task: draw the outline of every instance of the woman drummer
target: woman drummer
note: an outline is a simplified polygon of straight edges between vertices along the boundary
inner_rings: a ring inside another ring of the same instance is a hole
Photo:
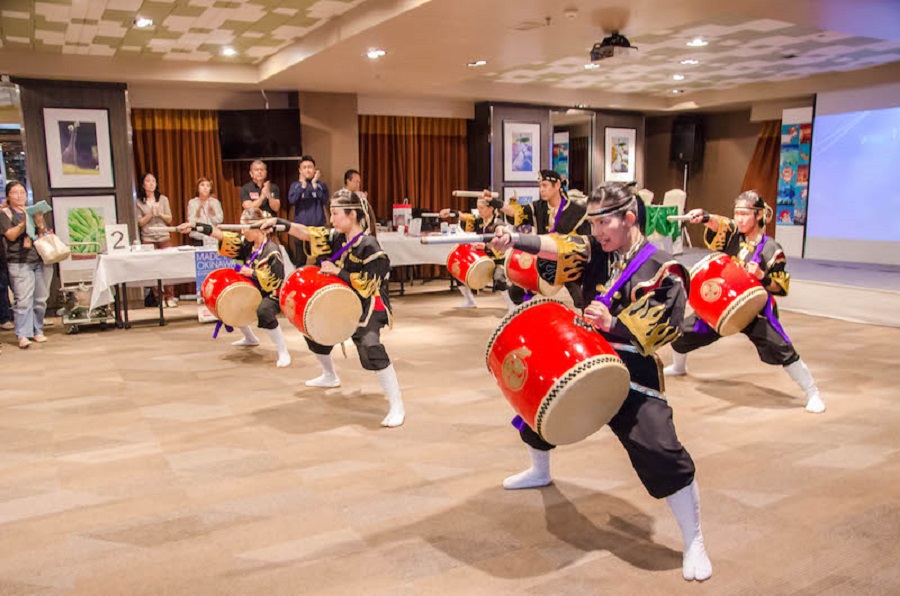
[[[454,211],[448,208],[442,209],[439,214],[441,218],[457,217],[461,231],[468,233],[492,234],[497,227],[506,223],[503,214],[500,210],[504,204],[499,198],[493,198],[490,190],[485,190],[483,196],[477,199],[478,216],[468,213]],[[471,247],[486,252],[493,261],[495,265],[492,284],[493,290],[500,292],[509,310],[515,309],[515,305],[510,297],[504,266],[504,253],[482,243],[475,243]],[[469,308],[477,306],[471,289],[461,283],[457,286],[465,299],[459,308]]]
[[[286,344],[284,335],[276,317],[280,310],[278,299],[278,293],[284,280],[284,267],[280,247],[270,236],[270,232],[256,228],[245,229],[243,233],[225,232],[207,224],[194,222],[181,224],[177,227],[181,233],[195,231],[219,240],[219,253],[243,263],[238,272],[253,281],[263,298],[257,309],[258,327],[266,330],[276,347],[278,356],[276,367],[288,367],[292,360]],[[265,219],[262,210],[254,208],[243,211],[240,220],[242,224],[260,224]],[[259,341],[249,326],[239,327],[244,337],[231,344],[237,346],[258,346]]]
[[[691,223],[705,223],[704,239],[709,249],[723,252],[736,260],[759,281],[769,294],[766,308],[742,331],[756,347],[759,357],[764,363],[781,366],[806,394],[806,412],[821,413],[826,409],[812,374],[800,357],[780,323],[774,296],[787,296],[791,277],[786,270],[786,258],[780,245],[765,233],[765,225],[771,218],[772,210],[755,191],[747,191],[735,198],[734,219],[708,213],[701,209],[690,210]],[[665,374],[672,376],[685,375],[687,371],[686,363],[689,352],[717,341],[722,336],[693,314],[685,322],[682,336],[671,345],[674,351],[674,363],[665,368]]]
[[[330,221],[333,228],[313,227],[280,219],[267,220],[266,227],[277,224],[285,226],[291,236],[310,243],[311,256],[316,258],[323,273],[337,276],[354,290],[362,303],[362,315],[352,339],[356,346],[362,368],[374,372],[389,401],[389,412],[380,424],[387,427],[396,427],[404,424],[405,412],[398,381],[393,365],[380,339],[380,328],[391,324],[391,311],[385,282],[390,270],[389,259],[376,240],[368,201],[355,193],[342,189],[333,195],[330,204]],[[306,382],[307,386],[329,388],[340,386],[340,380],[336,373],[331,355],[333,347],[319,344],[305,337],[311,351],[315,353],[323,371],[319,377]]]
[[[686,580],[706,580],[712,572],[701,534],[699,497],[693,460],[677,438],[670,408],[662,391],[659,359],[655,355],[656,350],[678,336],[686,301],[687,272],[666,253],[657,250],[642,234],[638,220],[639,201],[628,184],[606,183],[593,191],[587,203],[587,215],[591,231],[590,236],[520,235],[514,244],[506,228],[500,228],[493,243],[497,249],[515,248],[557,262],[557,274],[580,280],[587,323],[609,341],[631,374],[630,390],[622,406],[608,424],[624,447],[638,476],[652,497],[665,498],[681,529],[684,541],[683,575]],[[506,489],[523,489],[550,484],[549,450],[555,448],[517,416],[513,423],[528,448],[532,464],[528,470],[504,479]]]

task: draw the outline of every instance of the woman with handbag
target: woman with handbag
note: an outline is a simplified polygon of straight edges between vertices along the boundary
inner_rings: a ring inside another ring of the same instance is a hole
[[[33,341],[40,343],[48,341],[43,332],[44,320],[53,272],[52,266],[45,265],[40,255],[34,246],[34,240],[26,233],[28,216],[25,209],[27,194],[25,187],[21,182],[13,180],[6,185],[8,207],[0,210],[0,231],[6,251],[10,280],[15,300],[13,309],[18,346],[22,349],[28,348]],[[43,215],[35,215],[34,220],[35,236],[39,236],[46,231]]]

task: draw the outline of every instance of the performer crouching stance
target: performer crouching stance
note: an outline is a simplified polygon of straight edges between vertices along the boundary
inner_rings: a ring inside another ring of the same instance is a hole
[[[631,374],[631,388],[622,406],[608,424],[624,447],[638,476],[652,497],[665,498],[681,529],[684,541],[683,575],[686,580],[706,580],[712,575],[711,564],[705,550],[700,523],[700,502],[693,461],[677,437],[670,408],[663,393],[659,361],[654,352],[678,336],[684,313],[688,275],[682,266],[647,242],[637,225],[638,203],[631,188],[621,183],[608,183],[595,189],[588,200],[587,213],[591,228],[591,236],[520,236],[513,247],[546,259],[557,260],[559,267],[580,278],[586,318],[617,352]],[[554,448],[517,416],[513,423],[528,448],[532,464],[526,471],[507,478],[503,484],[506,489],[520,489],[544,486],[550,483],[549,451]],[[511,238],[506,229],[499,229],[492,244],[501,250],[512,246]]]
[[[380,385],[388,398],[390,410],[380,424],[387,427],[395,427],[404,424],[405,412],[396,373],[380,337],[381,328],[391,323],[391,312],[387,292],[382,293],[382,286],[390,271],[389,259],[375,238],[370,209],[367,201],[356,194],[342,189],[332,197],[330,205],[330,219],[333,229],[311,227],[281,219],[267,221],[266,228],[278,224],[286,226],[290,235],[310,243],[311,255],[316,258],[323,273],[337,276],[355,291],[362,303],[362,314],[357,330],[351,337],[357,349],[362,367],[375,372]],[[333,346],[325,346],[305,338],[312,352],[316,354],[323,371],[321,376],[306,382],[307,386],[330,388],[340,386],[340,380],[336,373],[331,353]]]
[[[278,292],[284,280],[284,269],[281,252],[278,244],[269,240],[270,232],[259,229],[246,229],[242,234],[222,231],[207,224],[197,223],[185,223],[178,226],[179,231],[186,233],[194,230],[219,240],[219,253],[244,263],[238,272],[252,280],[259,290],[263,297],[257,309],[258,327],[265,329],[276,347],[278,356],[276,367],[288,367],[292,360],[286,344],[283,332],[276,318],[280,310],[278,299]],[[231,344],[237,346],[257,346],[260,342],[249,326],[239,327],[244,337]],[[244,210],[239,221],[243,224],[260,224],[264,218],[263,212],[258,208]]]
[[[812,374],[800,357],[779,321],[774,296],[787,296],[791,277],[786,270],[786,258],[779,244],[764,233],[771,209],[755,191],[747,191],[735,198],[734,219],[706,213],[701,208],[690,211],[691,223],[706,223],[705,241],[709,249],[723,252],[735,259],[759,280],[769,295],[765,309],[742,331],[756,347],[760,359],[766,364],[780,365],[802,389],[807,400],[805,408],[809,413],[823,413],[826,408]],[[671,376],[687,374],[686,360],[689,352],[717,341],[721,336],[693,314],[685,323],[683,335],[673,343],[674,363],[665,368],[665,374]]]

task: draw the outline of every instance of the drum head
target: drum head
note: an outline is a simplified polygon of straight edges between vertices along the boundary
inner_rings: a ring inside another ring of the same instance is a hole
[[[495,264],[490,258],[482,257],[477,260],[469,269],[466,279],[466,285],[472,290],[479,290],[487,286],[492,281]]]
[[[630,375],[623,363],[617,356],[603,354],[589,359],[570,370],[558,380],[542,402],[536,417],[537,432],[549,443],[560,445],[575,443],[589,436],[604,426],[620,409],[630,389]]]
[[[225,324],[232,327],[241,327],[250,325],[257,320],[257,309],[263,297],[254,285],[247,283],[234,283],[223,290],[216,300],[215,312],[219,319]]]
[[[304,326],[307,336],[315,342],[327,346],[336,345],[350,338],[357,329],[362,313],[361,301],[355,292],[347,286],[340,284],[331,284],[316,291],[307,303],[303,315]]]
[[[768,293],[764,288],[758,286],[746,290],[743,294],[737,297],[725,310],[719,320],[716,331],[719,335],[724,336],[735,334],[747,327],[765,307],[768,299]]]

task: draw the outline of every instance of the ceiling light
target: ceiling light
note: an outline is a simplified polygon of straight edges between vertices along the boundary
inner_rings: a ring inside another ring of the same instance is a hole
[[[153,24],[153,20],[145,17],[137,16],[134,21],[134,25],[139,28],[145,28],[150,26]]]
[[[237,52],[234,48],[230,47],[224,47],[222,50],[222,55],[229,57],[234,56],[238,53]]]
[[[487,61],[483,60],[475,60],[477,61],[470,62],[466,65],[469,67],[478,67],[483,66],[487,64]]]
[[[600,68],[599,64],[590,63],[584,65],[584,69],[587,70],[595,70]]]
[[[699,60],[693,59],[686,59],[681,61],[680,62],[681,65],[695,65],[699,64]]]
[[[686,43],[686,45],[692,47],[702,47],[708,45],[708,42],[700,37],[697,37]]]
[[[676,81],[680,81],[685,79],[685,75],[681,74],[674,74],[672,77],[672,79]]]
[[[682,94],[684,90],[680,89],[674,89],[670,91],[673,94]]]
[[[369,49],[366,55],[370,59],[375,60],[386,55],[386,51],[379,49]]]
[[[575,104],[575,108],[581,109],[585,109],[589,107],[589,104]]]

